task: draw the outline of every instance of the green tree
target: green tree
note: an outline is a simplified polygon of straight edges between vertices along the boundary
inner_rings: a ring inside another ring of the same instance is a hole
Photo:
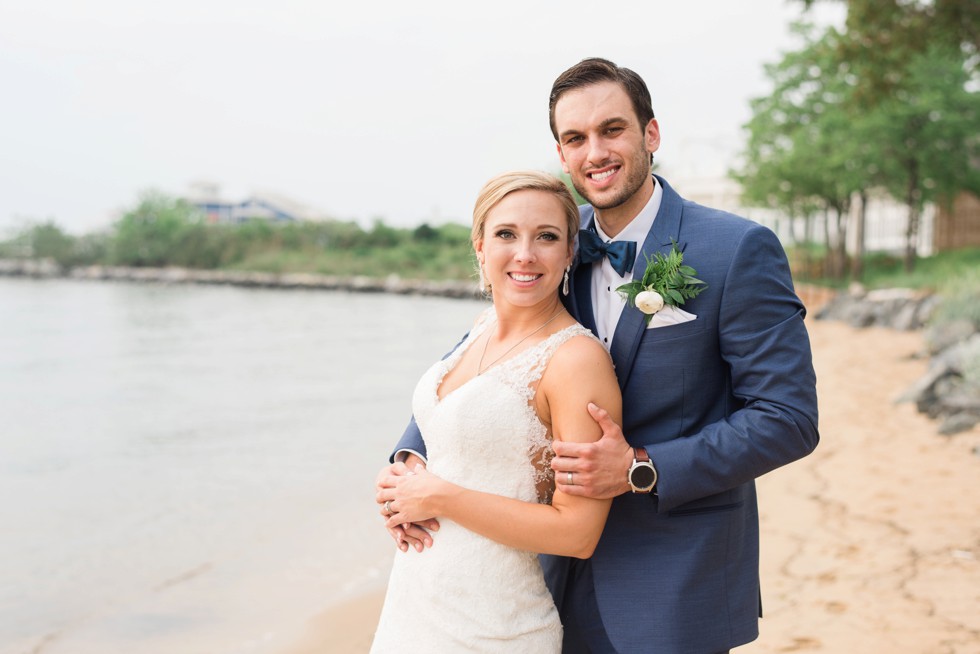
[[[848,215],[854,198],[860,199],[858,261],[851,271],[859,274],[863,245],[863,218],[870,188],[881,188],[908,207],[905,255],[906,269],[913,268],[923,205],[928,202],[951,202],[958,190],[979,188],[977,167],[980,160],[980,96],[977,89],[976,23],[972,33],[962,22],[978,12],[961,2],[934,3],[928,6],[916,2],[850,0],[846,31],[830,29],[815,39],[811,28],[799,28],[804,47],[765,69],[773,84],[772,95],[754,100],[743,166],[733,172],[746,190],[746,199],[811,219],[813,211],[824,212],[825,240],[830,249],[829,270],[834,276],[843,276]]]
[[[873,138],[882,150],[884,185],[892,196],[906,204],[908,211],[906,234],[905,267],[908,272],[913,269],[923,206],[931,202],[951,203],[956,193],[964,189],[980,192],[980,172],[977,167],[980,160],[980,94],[968,90],[968,76],[961,57],[942,47],[934,47],[912,57],[907,66],[902,85],[869,112],[875,128]]]
[[[384,248],[397,246],[403,239],[404,230],[399,230],[387,225],[380,219],[375,219],[372,229],[368,234],[368,242],[371,246]]]
[[[114,226],[115,234],[112,250],[112,259],[116,264],[136,266],[162,266],[174,261],[180,245],[182,231],[198,221],[197,212],[186,202],[155,191],[143,192],[138,205],[126,213]]]
[[[980,4],[973,0],[844,0],[847,6],[846,30],[836,46],[837,59],[848,62],[854,88],[850,103],[867,114],[864,124],[872,128],[867,140],[878,150],[877,159],[883,164],[875,180],[897,200],[907,205],[905,268],[912,271],[923,206],[926,202],[951,202],[958,190],[976,190],[979,129],[977,104],[980,81]],[[814,0],[802,0],[808,8]]]
[[[414,241],[429,242],[437,241],[439,238],[439,231],[432,227],[427,223],[421,223],[412,233],[412,237]]]
[[[840,59],[852,62],[857,82],[857,98],[867,106],[874,106],[881,98],[890,96],[903,85],[909,72],[907,65],[913,55],[926,53],[930,48],[937,47],[961,54],[969,74],[974,75],[980,65],[980,4],[973,0],[836,0],[847,5],[845,29],[848,38],[838,44]],[[814,4],[814,0],[801,0],[807,9]]]
[[[815,215],[823,215],[824,239],[828,249],[828,273],[837,278],[845,276],[848,222],[853,195],[867,186],[876,168],[873,152],[865,146],[862,136],[866,128],[862,115],[853,109],[854,80],[847,63],[836,55],[842,35],[832,27],[818,35],[810,24],[796,24],[794,29],[804,42],[801,50],[786,54],[780,62],[766,66],[766,73],[773,85],[772,94],[752,100],[753,116],[745,126],[747,137],[741,165],[731,173],[741,183],[746,202],[783,210],[793,220],[802,218],[804,228],[802,236],[791,230],[796,244],[802,246],[805,253],[810,251],[811,227]]]
[[[43,258],[52,259],[63,265],[70,265],[74,246],[74,238],[62,231],[53,221],[50,221],[35,225],[28,231],[31,255],[35,258]]]

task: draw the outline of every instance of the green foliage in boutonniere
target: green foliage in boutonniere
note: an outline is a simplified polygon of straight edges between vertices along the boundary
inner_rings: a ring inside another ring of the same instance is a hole
[[[682,306],[686,300],[691,299],[707,288],[705,282],[696,278],[696,269],[683,264],[683,255],[677,248],[676,242],[672,242],[672,249],[666,256],[658,252],[651,257],[645,256],[647,264],[642,280],[636,280],[618,287],[617,291],[624,296],[630,305],[635,306],[645,313],[647,325],[654,314],[665,306]]]

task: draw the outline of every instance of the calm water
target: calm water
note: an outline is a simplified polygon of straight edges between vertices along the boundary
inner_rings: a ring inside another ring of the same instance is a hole
[[[288,644],[309,618],[336,601],[383,583],[394,552],[373,504],[373,478],[404,426],[416,377],[470,326],[482,302],[322,292],[0,279],[0,649],[1,653],[214,652],[273,652]]]

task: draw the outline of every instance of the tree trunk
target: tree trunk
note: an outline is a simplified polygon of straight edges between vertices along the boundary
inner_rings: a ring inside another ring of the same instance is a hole
[[[825,205],[823,213],[823,236],[825,255],[824,254],[825,268],[825,274],[833,279],[837,279],[837,266],[836,255],[830,227],[831,223],[830,214],[831,216],[831,209],[829,205]]]
[[[803,245],[804,259],[805,279],[809,280],[811,276],[813,241],[811,233],[812,218],[812,214],[808,213],[803,216],[803,226],[804,238]]]
[[[844,278],[847,270],[847,224],[850,212],[850,201],[844,201],[837,209],[837,221],[836,219],[837,235],[836,249],[838,265],[836,273],[836,279],[841,280]]]
[[[919,188],[918,167],[918,160],[912,159],[907,162],[907,168],[909,176],[906,202],[909,210],[906,234],[906,244],[904,262],[905,271],[911,273],[914,269],[917,247],[916,249],[921,211],[920,205],[921,189]]]
[[[857,195],[860,202],[859,210],[856,217],[855,232],[856,247],[851,262],[851,279],[855,281],[861,281],[863,274],[863,259],[865,252],[865,233],[867,201],[868,199],[866,191],[862,191]]]

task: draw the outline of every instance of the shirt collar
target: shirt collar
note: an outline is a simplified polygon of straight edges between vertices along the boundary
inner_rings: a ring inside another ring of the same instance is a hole
[[[653,176],[654,190],[650,199],[633,220],[629,222],[623,230],[614,237],[607,236],[603,231],[597,219],[593,221],[598,235],[604,242],[625,240],[634,241],[641,245],[645,240],[652,226],[661,205],[663,194],[663,189],[657,179]]]

